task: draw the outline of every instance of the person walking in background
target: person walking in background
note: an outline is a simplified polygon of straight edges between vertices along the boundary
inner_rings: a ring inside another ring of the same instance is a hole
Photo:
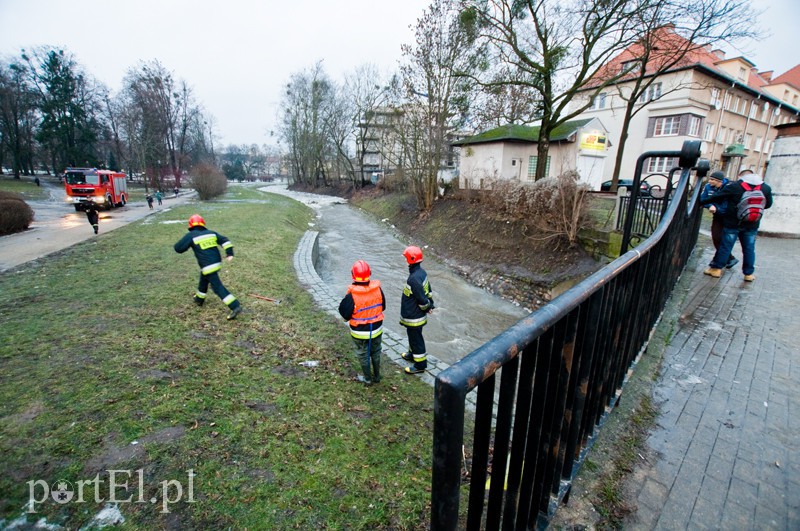
[[[359,381],[368,385],[381,382],[380,368],[381,364],[383,311],[386,307],[385,298],[380,281],[371,279],[371,270],[369,264],[363,260],[357,260],[351,268],[352,283],[348,288],[347,293],[340,303],[338,310],[343,319],[349,322],[351,335],[362,370],[363,374],[358,376]]]
[[[721,244],[708,268],[703,273],[716,278],[722,277],[722,268],[726,266],[728,258],[737,239],[741,242],[743,256],[742,269],[745,281],[750,282],[755,280],[754,270],[755,266],[755,241],[763,210],[770,208],[773,202],[771,189],[758,174],[750,173],[741,176],[740,180],[730,183],[712,196],[700,201],[702,205],[727,203],[728,207],[723,217],[723,232]]]
[[[153,210],[153,197],[152,195],[148,193],[146,196],[146,200],[149,208],[151,210]]]
[[[159,206],[163,205],[162,204],[163,195],[162,194],[160,190],[158,190],[155,195],[155,197]]]
[[[90,202],[84,206],[89,223],[92,225],[95,234],[98,234],[99,228],[99,215],[97,206],[94,202]]]
[[[179,193],[179,189],[176,185],[174,188],[174,193],[175,197],[178,197]]]
[[[425,271],[420,265],[423,260],[423,254],[421,248],[414,246],[408,246],[403,253],[409,268],[409,275],[401,299],[401,315],[400,324],[406,328],[409,346],[409,350],[401,355],[403,359],[413,363],[403,370],[408,374],[415,374],[423,372],[427,369],[427,356],[423,333],[423,328],[427,321],[428,315],[434,308],[434,302],[432,296],[432,290]]]
[[[218,247],[222,247],[226,254],[229,262],[233,260],[234,253],[232,244],[229,239],[222,235],[205,227],[204,219],[200,215],[194,214],[189,219],[189,231],[174,246],[174,250],[179,253],[183,253],[192,248],[201,270],[198,288],[193,300],[199,306],[203,306],[207,295],[208,285],[230,309],[227,319],[232,321],[242,310],[241,305],[237,298],[228,291],[222,283],[218,273],[222,269],[221,257]]]
[[[721,243],[723,230],[723,217],[728,207],[728,203],[724,202],[719,204],[710,204],[705,206],[712,214],[711,232],[712,240],[715,250],[719,249]],[[705,185],[701,194],[701,201],[705,200],[712,196],[729,183],[722,171],[714,171],[709,176],[708,183]],[[731,269],[740,261],[731,254],[726,262],[725,269]]]

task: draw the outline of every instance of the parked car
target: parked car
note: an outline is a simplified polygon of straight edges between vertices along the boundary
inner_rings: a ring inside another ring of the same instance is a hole
[[[643,196],[650,196],[650,185],[646,182],[640,182],[640,194]],[[619,179],[618,182],[618,188],[624,187],[630,189],[633,184],[633,180],[629,179]],[[612,183],[611,179],[601,184],[601,191],[609,192],[611,188]]]

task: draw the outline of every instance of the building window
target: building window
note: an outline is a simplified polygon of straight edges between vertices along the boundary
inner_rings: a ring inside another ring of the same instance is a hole
[[[652,157],[648,159],[647,169],[646,171],[651,174],[654,173],[666,173],[677,165],[677,159],[672,157]]]
[[[752,139],[752,135],[750,134],[746,134],[744,138],[744,148],[748,150],[751,148]]]
[[[769,121],[769,116],[770,106],[769,102],[765,102],[764,104],[762,116],[762,121],[767,122]]]
[[[527,176],[529,181],[535,180],[535,177],[538,164],[538,156],[530,156],[529,158],[528,171]],[[545,172],[545,177],[549,177],[549,172],[551,159],[548,155]]]
[[[727,110],[731,110],[731,107],[733,99],[731,95],[731,94],[726,92],[724,98],[724,108]]]
[[[621,64],[621,74],[631,73],[635,74],[639,72],[641,68],[641,63],[637,60],[630,61],[626,61]]]
[[[759,152],[760,152],[762,147],[763,139],[761,136],[757,136],[755,141],[754,150],[754,151]]]
[[[769,153],[770,147],[770,142],[767,138],[764,142],[764,146],[763,151],[765,154]]]
[[[720,89],[716,88],[712,88],[711,93],[711,104],[715,109],[721,107],[720,94]]]
[[[700,132],[701,118],[694,116],[689,116],[689,121],[688,136],[698,137],[700,136]]]
[[[606,105],[606,93],[604,92],[595,96],[592,100],[592,104],[591,109],[604,109]]]
[[[722,143],[723,143],[727,134],[727,129],[724,127],[720,127],[717,134],[716,142],[721,144]]]
[[[747,77],[747,71],[745,68],[741,67],[740,66],[739,73],[739,79],[743,81],[746,81]]]
[[[713,132],[714,124],[711,124],[707,123],[705,129],[704,140],[709,142],[712,141],[713,137]]]
[[[738,96],[736,96],[735,101],[733,108],[733,112],[740,112],[740,108],[741,98]]]
[[[745,115],[747,114],[747,104],[748,104],[747,100],[743,99],[741,103],[740,112],[740,114]]]
[[[680,117],[676,116],[668,116],[664,117],[656,118],[655,123],[654,136],[658,137],[661,136],[674,136],[678,135],[680,124]]]
[[[638,102],[641,103],[647,103],[651,101],[656,100],[661,97],[662,93],[662,83],[658,82],[659,83],[652,83],[640,96]]]
[[[752,119],[756,119],[757,111],[757,106],[755,101],[753,101],[752,103],[751,101],[749,116]]]
[[[795,94],[792,99],[792,105],[796,107],[797,107],[798,101],[798,96],[799,95]]]

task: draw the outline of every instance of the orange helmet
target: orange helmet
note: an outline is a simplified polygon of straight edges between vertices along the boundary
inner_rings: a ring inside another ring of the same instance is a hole
[[[423,255],[422,251],[419,247],[413,246],[409,246],[404,250],[403,255],[406,259],[409,265],[419,263],[423,261]]]
[[[351,270],[351,274],[354,281],[359,282],[368,282],[370,278],[371,272],[370,266],[366,261],[362,260],[357,260],[353,265]]]
[[[199,215],[195,214],[190,217],[188,223],[189,228],[195,227],[196,226],[200,226],[205,227],[205,223],[203,218]]]

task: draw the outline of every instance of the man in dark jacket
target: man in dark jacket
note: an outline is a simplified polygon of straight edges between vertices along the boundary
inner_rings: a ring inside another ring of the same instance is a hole
[[[400,324],[406,328],[409,345],[409,351],[402,354],[402,359],[414,363],[404,369],[406,374],[415,374],[423,372],[427,369],[427,355],[422,330],[427,321],[427,316],[434,308],[434,302],[432,298],[432,290],[425,271],[420,264],[423,260],[423,255],[421,249],[415,246],[409,246],[404,251],[403,255],[407,261],[409,269],[409,274],[401,300],[401,315]]]
[[[202,217],[195,214],[189,218],[189,232],[174,245],[175,252],[182,253],[191,248],[201,269],[200,279],[197,291],[194,297],[194,302],[201,307],[205,301],[209,284],[215,292],[230,309],[227,319],[232,321],[241,311],[240,302],[224,287],[218,274],[222,267],[221,256],[217,246],[222,246],[226,253],[228,261],[232,260],[234,255],[232,243],[224,236],[206,228]]]
[[[359,381],[368,385],[381,382],[380,368],[381,364],[383,313],[386,307],[385,298],[380,281],[371,278],[371,270],[369,264],[363,260],[357,260],[351,268],[352,283],[348,288],[347,293],[340,303],[338,310],[343,319],[349,322],[350,332],[363,373],[357,377]]]
[[[739,212],[739,203],[747,190],[760,190],[764,197],[763,209],[771,208],[773,201],[771,188],[765,183],[760,175],[752,173],[740,176],[740,180],[730,183],[717,193],[701,201],[701,205],[727,203],[728,207],[723,217],[723,233],[721,243],[709,267],[703,273],[716,278],[722,277],[722,270],[726,265],[732,249],[737,239],[741,242],[743,256],[743,272],[745,281],[750,282],[755,281],[755,242],[760,220],[752,222],[741,222]]]
[[[719,204],[709,204],[705,207],[712,213],[711,234],[715,251],[719,249],[722,240],[723,226],[723,218],[728,206],[727,201]],[[722,171],[717,170],[710,174],[708,182],[704,187],[700,196],[701,201],[705,200],[722,190],[729,182]],[[726,264],[726,269],[731,269],[740,261],[731,254]]]

